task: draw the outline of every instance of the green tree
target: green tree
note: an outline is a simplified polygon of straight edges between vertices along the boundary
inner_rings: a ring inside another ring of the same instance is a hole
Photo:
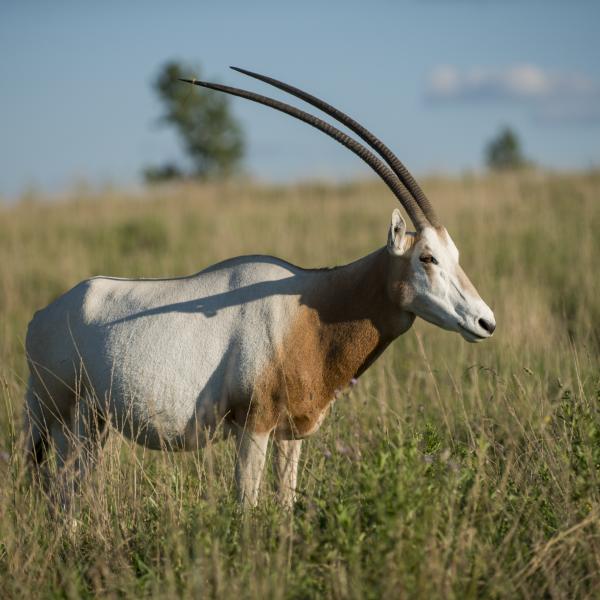
[[[516,133],[509,127],[505,126],[499,132],[487,145],[485,149],[486,163],[489,168],[495,170],[503,170],[518,169],[527,166],[528,162],[525,158],[522,152],[520,141]]]
[[[180,77],[188,78],[199,77],[198,69],[172,60],[162,67],[154,83],[154,88],[162,101],[165,111],[161,121],[175,127],[189,160],[189,167],[183,168],[171,163],[166,165],[146,169],[145,174],[147,181],[153,181],[183,177],[214,178],[226,177],[235,173],[239,169],[245,148],[244,137],[241,126],[232,113],[230,107],[230,100],[226,95],[196,87],[179,81]]]

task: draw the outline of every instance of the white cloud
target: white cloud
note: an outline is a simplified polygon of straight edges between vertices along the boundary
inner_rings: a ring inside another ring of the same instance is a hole
[[[526,103],[532,107],[536,118],[555,121],[570,120],[600,120],[600,111],[596,108],[600,103],[600,83],[581,73],[550,70],[531,64],[515,64],[504,68],[482,67],[474,67],[462,70],[456,67],[447,65],[435,68],[428,77],[426,91],[426,99],[437,102],[504,102],[508,101]]]

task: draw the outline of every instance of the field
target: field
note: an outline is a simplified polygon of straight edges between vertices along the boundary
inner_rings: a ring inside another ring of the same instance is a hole
[[[146,597],[341,598],[598,598],[600,589],[600,173],[559,174],[530,172],[497,176],[425,179],[422,184],[461,251],[461,264],[495,313],[499,328],[492,339],[475,346],[421,321],[394,343],[348,395],[338,400],[321,430],[305,443],[300,468],[300,499],[292,515],[277,507],[269,471],[258,508],[244,514],[237,508],[233,491],[234,446],[230,441],[213,444],[199,455],[144,452],[113,434],[96,472],[82,493],[78,530],[49,510],[46,501],[28,479],[18,444],[25,382],[24,333],[34,311],[89,275],[160,276],[193,273],[220,259],[247,253],[275,254],[305,267],[343,264],[384,245],[390,213],[397,204],[383,186],[371,182],[284,187],[232,184],[159,188],[135,196],[109,190],[99,195],[82,191],[72,199],[51,203],[32,197],[0,210],[0,594],[4,598]]]

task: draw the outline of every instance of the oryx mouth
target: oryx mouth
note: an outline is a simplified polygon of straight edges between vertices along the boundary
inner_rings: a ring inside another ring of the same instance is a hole
[[[477,340],[481,340],[486,339],[486,336],[482,336],[471,330],[463,326],[462,324],[458,323],[459,328],[463,331],[475,338]]]

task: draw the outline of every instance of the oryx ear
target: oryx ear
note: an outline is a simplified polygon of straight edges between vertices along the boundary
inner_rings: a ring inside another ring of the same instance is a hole
[[[389,253],[394,256],[399,256],[403,254],[404,248],[404,241],[406,230],[406,224],[399,210],[395,208],[392,214],[390,226],[388,234],[387,248]]]

